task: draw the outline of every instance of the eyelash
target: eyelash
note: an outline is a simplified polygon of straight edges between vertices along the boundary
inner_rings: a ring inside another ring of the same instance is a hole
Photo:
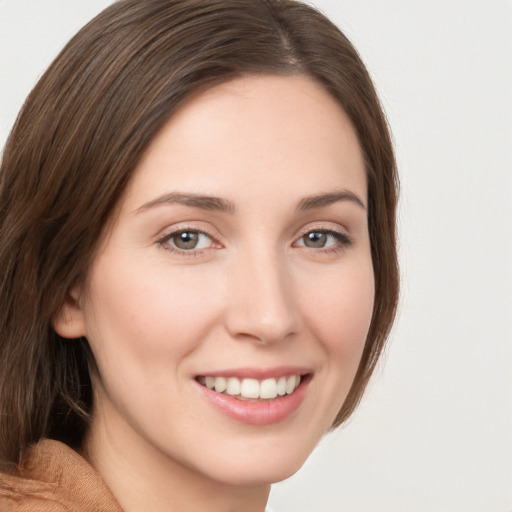
[[[314,233],[317,234],[321,234],[331,236],[335,239],[336,243],[332,246],[317,248],[309,248],[315,252],[316,253],[320,252],[325,254],[334,253],[338,253],[342,251],[353,244],[353,239],[347,234],[333,229],[319,228],[308,228],[307,230],[303,231],[297,241],[302,241],[306,235]],[[308,248],[305,244],[300,246],[303,247]]]
[[[205,231],[195,228],[190,228],[184,227],[165,234],[157,240],[157,244],[165,250],[183,257],[195,257],[200,256],[211,247],[199,249],[194,249],[186,250],[177,248],[172,246],[169,241],[180,234],[187,233],[206,236],[210,239],[212,244],[216,243],[215,238]],[[302,232],[294,244],[304,239],[307,235],[312,233],[332,236],[336,242],[333,246],[314,248],[310,248],[303,244],[298,247],[310,249],[316,253],[338,253],[353,244],[353,239],[348,235],[337,230],[321,228],[310,228]]]
[[[195,234],[199,235],[203,235],[207,237],[211,240],[213,245],[215,241],[214,237],[205,231],[201,230],[197,228],[191,228],[183,227],[166,234],[159,238],[157,242],[163,249],[180,256],[187,257],[195,257],[200,256],[209,248],[201,249],[197,249],[185,250],[174,247],[169,243],[170,240],[180,234],[187,233]]]

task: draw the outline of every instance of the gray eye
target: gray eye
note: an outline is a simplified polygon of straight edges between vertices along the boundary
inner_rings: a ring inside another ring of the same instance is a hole
[[[174,235],[171,240],[176,247],[183,250],[188,250],[195,249],[198,243],[199,237],[199,233],[191,232],[182,232]]]
[[[167,243],[179,250],[185,251],[189,251],[206,248],[211,245],[212,242],[209,236],[201,232],[188,230],[190,231],[180,231],[173,234],[167,238]]]
[[[328,239],[330,235],[324,232],[312,231],[303,236],[302,238],[304,246],[311,248],[324,248],[327,244]]]

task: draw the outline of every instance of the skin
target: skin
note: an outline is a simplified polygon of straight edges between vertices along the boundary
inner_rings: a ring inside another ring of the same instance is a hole
[[[216,511],[263,511],[271,484],[296,472],[332,423],[347,394],[357,369],[371,319],[374,295],[374,281],[367,224],[367,188],[362,154],[354,129],[338,103],[320,85],[305,76],[246,76],[213,88],[194,97],[175,114],[154,139],[138,165],[87,276],[86,288],[72,290],[54,327],[64,337],[88,337],[100,372],[93,377],[95,400],[93,419],[83,453],[104,479],[126,512],[145,510]],[[312,376],[300,407],[284,420],[268,425],[249,425],[225,416],[203,397],[195,376],[238,367],[270,368],[290,364],[308,369]],[[219,211],[163,200],[161,196],[180,193],[214,196],[230,202],[230,211]],[[298,210],[303,198],[343,191],[336,202]],[[195,249],[179,250],[173,232],[203,232]],[[312,246],[305,234],[321,230],[343,234],[340,240],[331,234],[320,238],[320,245]]]

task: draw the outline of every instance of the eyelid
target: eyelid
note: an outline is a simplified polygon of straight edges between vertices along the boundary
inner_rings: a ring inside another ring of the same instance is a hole
[[[309,233],[316,232],[327,234],[335,237],[339,243],[338,245],[324,248],[309,248],[303,244],[298,247],[304,247],[315,252],[333,252],[341,250],[353,244],[354,240],[347,230],[337,226],[336,227],[329,223],[328,225],[320,223],[315,225],[309,225],[302,228],[299,232],[293,243],[294,245],[306,235]]]
[[[201,255],[206,251],[213,249],[217,249],[222,247],[222,244],[218,241],[218,237],[214,235],[208,230],[187,224],[183,224],[181,225],[175,225],[166,229],[165,231],[156,237],[155,242],[157,244],[163,249],[180,256],[188,257]],[[206,248],[186,250],[175,247],[168,243],[167,242],[174,236],[184,232],[191,232],[201,234],[207,236],[212,242],[210,246]]]
[[[210,250],[223,248],[223,244],[218,241],[219,237],[211,232],[211,230],[185,223],[171,226],[155,237],[155,243],[165,250],[183,257],[199,256]],[[348,231],[337,224],[325,223],[321,222],[305,226],[298,232],[291,246],[300,247],[316,253],[331,253],[343,250],[355,241]],[[167,242],[174,236],[184,232],[191,232],[201,234],[207,236],[211,241],[210,246],[204,248],[187,250],[174,247]],[[314,248],[308,247],[304,244],[298,245],[298,242],[306,235],[313,232],[318,232],[333,236],[338,243],[324,247]]]
[[[301,237],[310,232],[315,231],[329,233],[335,233],[351,238],[351,236],[348,229],[344,227],[337,223],[329,222],[323,222],[313,222],[306,225],[301,228],[298,232],[296,237],[297,239]]]

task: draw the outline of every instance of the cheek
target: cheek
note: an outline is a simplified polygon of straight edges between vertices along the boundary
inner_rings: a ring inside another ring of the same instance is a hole
[[[343,404],[350,390],[360,363],[372,317],[374,300],[374,278],[371,258],[363,254],[349,263],[333,267],[323,274],[317,274],[314,281],[300,283],[301,293],[300,298],[304,324],[321,351],[322,363],[311,390],[314,395],[316,411],[310,414],[316,418],[317,431],[325,432],[331,427]],[[304,280],[308,279],[304,273]]]
[[[145,265],[133,259],[115,258],[115,264],[106,255],[91,272],[90,279],[91,299],[86,313],[89,340],[96,357],[128,363],[131,358],[133,365],[152,365],[172,361],[193,349],[208,332],[216,316],[216,297],[203,291],[213,288],[207,278],[196,271],[194,275],[187,269],[170,269],[157,263],[153,265]]]
[[[302,289],[316,290],[307,294],[302,294],[304,303],[303,310],[311,328],[335,361],[347,363],[356,358],[358,362],[364,346],[372,317],[374,298],[374,282],[373,269],[370,261],[363,260],[354,265],[347,266],[341,269],[334,269],[317,282],[314,288],[310,286]]]

